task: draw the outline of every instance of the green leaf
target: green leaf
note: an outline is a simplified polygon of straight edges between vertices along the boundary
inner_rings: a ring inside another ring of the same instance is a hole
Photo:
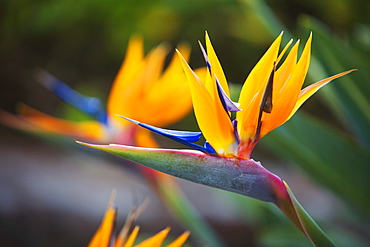
[[[301,229],[314,245],[320,247],[318,246],[326,247],[335,246],[316,223],[313,220],[303,208],[299,203],[293,194],[288,185],[284,182],[285,187],[288,194],[280,199],[277,205],[293,222],[300,225]]]
[[[215,232],[209,224],[207,224],[206,220],[188,200],[183,192],[177,183],[171,179],[160,179],[156,187],[159,191],[160,196],[164,203],[164,205],[168,207],[173,215],[173,217],[179,220],[188,231],[189,229],[198,241],[198,244],[205,245],[215,246],[216,247],[221,246],[225,246],[225,244],[221,238],[217,236]]]
[[[368,216],[370,213],[368,207],[370,200],[367,195],[370,184],[368,179],[370,172],[370,155],[368,151],[344,134],[321,121],[302,113],[297,113],[294,117],[282,126],[270,133],[261,140],[262,145],[266,145],[277,154],[293,162],[305,170],[308,174],[343,198],[349,205],[353,206]]]
[[[370,148],[370,110],[370,83],[368,69],[369,65],[358,55],[359,51],[357,51],[346,42],[337,37],[332,33],[320,22],[308,16],[302,19],[301,24],[305,32],[312,31],[314,35],[314,41],[312,47],[314,59],[312,59],[312,67],[308,75],[316,81],[328,76],[328,75],[354,68],[358,69],[358,71],[349,75],[339,79],[323,88],[322,93],[327,103],[334,111],[341,121],[347,125],[349,130],[355,135],[357,140],[364,145]]]

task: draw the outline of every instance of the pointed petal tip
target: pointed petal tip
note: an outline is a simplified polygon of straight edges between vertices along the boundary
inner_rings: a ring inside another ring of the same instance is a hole
[[[176,48],[175,50],[182,62],[186,62],[187,63],[184,57],[180,51]]]
[[[208,63],[208,56],[201,42],[201,41],[198,40],[198,43],[200,47],[201,51],[206,62]]]
[[[127,117],[117,114],[114,114],[117,116],[129,121],[132,123],[139,125],[141,123],[139,121],[131,119]]]
[[[292,40],[291,38],[287,44],[287,46],[290,46],[294,40],[292,37]]]
[[[311,31],[309,36],[309,40],[312,40],[313,36],[313,32]]]
[[[90,146],[92,145],[78,140],[74,140],[76,143],[82,145],[86,146]]]
[[[76,143],[84,146],[92,148],[99,149],[100,146],[104,146],[105,145],[93,144],[84,142],[77,140],[75,140]]]

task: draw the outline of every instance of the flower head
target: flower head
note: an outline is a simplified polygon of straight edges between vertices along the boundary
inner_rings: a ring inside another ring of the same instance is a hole
[[[206,35],[206,50],[201,47],[205,58],[208,71],[205,76],[198,76],[190,67],[178,50],[181,62],[190,86],[195,115],[201,132],[192,132],[162,129],[154,126],[124,117],[131,122],[157,133],[177,141],[197,150],[183,150],[144,148],[113,144],[107,145],[95,145],[78,142],[84,145],[111,153],[171,175],[209,186],[222,189],[268,202],[274,203],[316,246],[334,246],[330,240],[303,209],[294,196],[285,182],[276,175],[270,172],[257,162],[250,158],[251,152],[259,140],[269,132],[278,127],[288,120],[306,100],[320,88],[329,82],[352,71],[350,70],[319,81],[305,88],[301,89],[306,76],[310,60],[311,34],[298,60],[298,51],[299,41],[295,44],[283,60],[283,58],[292,42],[291,40],[279,54],[279,50],[282,34],[278,36],[271,46],[252,70],[246,80],[242,88],[238,104],[231,100],[226,78],[207,34]],[[193,143],[199,140],[203,133],[207,143],[203,146]]]
[[[312,34],[310,36],[299,59],[298,52],[299,40],[295,43],[283,62],[282,58],[292,43],[292,39],[279,54],[279,50],[282,34],[278,36],[271,46],[252,70],[243,85],[237,106],[229,98],[229,92],[226,78],[207,33],[206,36],[206,44],[207,54],[202,47],[208,68],[208,72],[205,78],[199,78],[191,69],[183,58],[182,64],[190,84],[194,109],[200,129],[205,137],[216,151],[218,155],[229,157],[234,156],[244,159],[249,159],[252,151],[257,142],[269,132],[278,127],[291,118],[301,105],[322,86],[334,79],[352,71],[347,71],[325,79],[301,90],[307,73],[310,61]],[[236,112],[236,120],[231,120],[231,111],[236,107],[240,108]],[[223,102],[231,102],[230,107]]]
[[[301,90],[308,70],[311,50],[312,34],[308,38],[300,58],[298,60],[298,49],[300,42],[296,42],[283,60],[283,58],[291,44],[292,39],[279,54],[282,33],[276,39],[252,70],[243,85],[237,104],[231,100],[227,81],[221,65],[213,48],[209,37],[206,32],[206,50],[201,46],[207,67],[207,72],[204,77],[199,77],[189,66],[181,52],[177,51],[190,86],[195,115],[201,132],[207,141],[206,148],[199,147],[191,141],[184,140],[183,136],[197,135],[186,132],[171,132],[137,122],[137,124],[197,149],[209,153],[215,153],[220,156],[227,157],[236,157],[240,159],[249,159],[253,149],[259,140],[269,132],[288,121],[303,103],[320,88],[332,80],[347,74],[353,70],[346,71],[315,83]],[[232,112],[236,112],[234,120]]]
[[[118,236],[116,236],[115,228],[116,224],[117,213],[117,209],[114,204],[114,197],[115,193],[113,193],[108,205],[106,212],[101,224],[88,245],[88,247],[107,247],[111,246],[118,247],[133,247],[140,229],[138,225],[130,232],[132,225],[146,206],[145,201],[141,206],[137,208],[133,208],[129,214],[125,223],[123,227]],[[166,238],[170,231],[170,227],[168,227],[151,237],[134,246],[148,247],[152,247],[156,246],[160,247]],[[181,247],[185,243],[189,236],[191,232],[186,231],[168,245],[166,246],[177,247]]]

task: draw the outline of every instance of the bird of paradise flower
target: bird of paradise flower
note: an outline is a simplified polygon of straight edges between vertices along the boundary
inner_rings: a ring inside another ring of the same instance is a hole
[[[19,118],[27,121],[27,126],[2,112],[1,116],[2,122],[35,130],[69,136],[85,140],[98,142],[113,141],[118,143],[150,147],[158,145],[146,129],[138,128],[132,124],[117,118],[114,114],[122,114],[126,116],[144,121],[149,119],[150,124],[161,126],[173,124],[189,113],[191,109],[191,98],[188,85],[182,71],[180,61],[177,56],[173,57],[166,70],[162,73],[166,57],[168,53],[168,46],[161,44],[144,57],[143,38],[134,35],[130,40],[124,61],[114,81],[108,97],[106,111],[98,98],[85,96],[77,92],[61,81],[45,71],[39,71],[36,78],[46,87],[65,101],[83,112],[93,116],[97,120],[75,122],[54,117],[44,114],[26,105],[21,105]],[[187,60],[191,51],[188,46],[184,45],[180,48]],[[168,100],[172,102],[176,110],[166,107]],[[132,102],[139,102],[139,104],[132,104]],[[197,72],[202,73],[203,68]],[[163,111],[164,107],[168,110]]]
[[[98,229],[90,241],[87,247],[106,247],[110,246],[119,247],[130,247],[134,246],[141,247],[160,247],[163,243],[172,228],[168,227],[151,237],[135,245],[134,245],[138,235],[140,228],[139,226],[134,227],[134,228],[130,233],[130,229],[135,221],[141,213],[143,211],[144,211],[147,205],[146,200],[138,207],[133,207],[128,216],[127,217],[126,221],[117,237],[116,234],[116,228],[117,208],[114,204],[115,192],[113,192],[110,200],[107,207],[105,215]],[[187,240],[190,234],[190,231],[186,231],[166,246],[169,247],[181,247]]]
[[[230,98],[226,78],[209,38],[206,33],[206,50],[201,46],[206,62],[208,72],[205,77],[198,77],[178,50],[179,55],[190,86],[195,115],[201,132],[193,132],[170,130],[163,129],[125,117],[124,118],[145,128],[184,144],[196,150],[182,150],[141,148],[114,144],[104,145],[81,144],[108,152],[175,176],[206,185],[226,190],[275,204],[307,237],[315,246],[335,246],[296,200],[285,181],[267,170],[260,163],[251,159],[251,154],[258,141],[269,132],[288,121],[303,103],[319,89],[327,83],[352,71],[350,70],[327,78],[301,89],[309,67],[312,36],[311,34],[297,62],[299,41],[294,44],[283,62],[283,57],[292,43],[291,40],[279,54],[282,35],[281,33],[249,74],[242,88],[238,103],[233,102]],[[207,141],[204,146],[193,143],[199,140],[202,134]],[[235,111],[236,118],[232,119]]]

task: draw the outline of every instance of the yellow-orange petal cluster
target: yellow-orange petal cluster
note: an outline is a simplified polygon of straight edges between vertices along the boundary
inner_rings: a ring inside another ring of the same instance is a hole
[[[131,225],[138,215],[134,212],[131,212],[128,218],[119,235],[116,238],[115,227],[116,223],[117,209],[113,204],[114,200],[114,196],[113,194],[110,200],[104,217],[101,224],[88,245],[88,247],[107,247],[111,246],[118,247],[130,247],[134,246],[139,247],[161,247],[163,243],[168,235],[170,231],[170,227],[168,227],[151,237],[139,243],[135,244],[137,237],[140,228],[137,226],[130,232]],[[191,232],[186,231],[166,246],[169,247],[181,247],[187,240]]]
[[[215,53],[207,33],[206,34],[206,43],[207,51],[205,56],[208,67],[208,72],[206,78],[200,78],[196,76],[184,59],[182,59],[182,64],[190,85],[195,115],[200,129],[207,140],[219,155],[228,157],[235,156],[244,159],[249,159],[252,151],[259,139],[288,120],[306,100],[320,88],[332,80],[354,71],[351,70],[335,75],[311,85],[301,90],[303,84],[306,77],[310,62],[312,34],[308,38],[302,53],[298,60],[298,53],[299,41],[294,45],[283,61],[283,57],[292,43],[291,40],[279,54],[279,50],[282,38],[281,33],[251,71],[243,85],[238,102],[240,110],[236,112],[236,123],[232,124],[231,114],[223,105],[220,93],[217,89],[217,81],[228,96],[229,92],[225,75]]]
[[[178,57],[174,55],[167,68],[163,70],[166,58],[168,54],[168,47],[162,44],[150,51],[147,56],[144,56],[143,47],[143,41],[140,37],[135,37],[130,40],[127,53],[123,63],[115,79],[110,93],[108,99],[107,109],[109,120],[120,126],[124,126],[131,123],[115,116],[117,114],[121,115],[157,126],[163,126],[174,123],[186,115],[191,109],[191,99],[189,87],[184,74]],[[189,47],[181,44],[180,48],[187,60],[189,59],[190,53]]]

